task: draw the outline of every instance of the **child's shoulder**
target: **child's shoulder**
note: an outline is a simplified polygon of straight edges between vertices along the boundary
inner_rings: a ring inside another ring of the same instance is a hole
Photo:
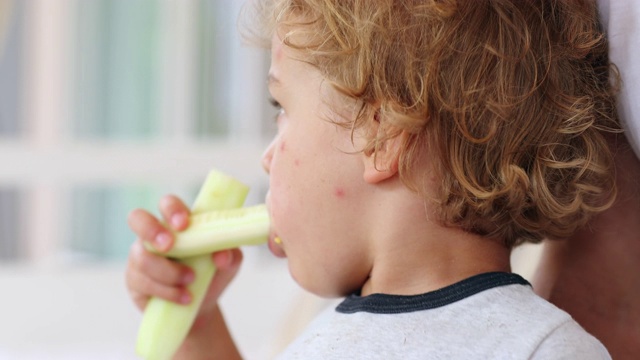
[[[572,319],[559,326],[548,336],[541,342],[530,358],[531,360],[541,359],[584,359],[588,360],[605,359],[611,359],[611,357],[602,343],[583,329],[577,322]]]
[[[442,313],[450,319],[442,319],[441,325],[445,327],[447,322],[458,324],[459,328],[451,335],[464,341],[478,342],[478,347],[472,350],[475,358],[478,353],[483,354],[482,358],[507,358],[548,359],[569,358],[592,359],[611,359],[601,342],[587,332],[566,312],[536,294],[530,285],[521,283],[495,287],[489,290],[481,292],[456,304],[451,304],[451,309]]]
[[[351,311],[344,311],[343,305],[325,312],[285,351],[282,358],[309,358],[308,354],[318,354],[319,358],[349,357],[360,358],[458,358],[557,358],[559,354],[578,354],[587,359],[609,359],[608,355],[601,343],[583,330],[568,314],[536,295],[528,284],[514,281],[512,273],[490,279],[500,285],[486,287],[487,277],[455,284],[431,293],[412,296],[396,296],[377,294],[356,300],[367,304],[353,304],[353,299],[347,299]]]

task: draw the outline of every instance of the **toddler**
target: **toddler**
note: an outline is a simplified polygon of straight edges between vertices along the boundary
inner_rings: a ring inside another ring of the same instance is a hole
[[[510,250],[521,243],[566,239],[612,203],[616,190],[607,138],[619,131],[614,108],[605,43],[592,1],[513,0],[346,0],[277,0],[261,3],[260,22],[252,31],[270,38],[271,60],[268,85],[277,114],[278,132],[263,156],[263,165],[271,180],[266,201],[273,225],[268,247],[277,257],[286,257],[291,275],[302,288],[323,297],[345,297],[340,305],[325,312],[279,356],[283,359],[359,358],[364,359],[552,359],[556,358],[609,359],[606,349],[567,314],[536,295],[525,278],[510,272]],[[193,280],[189,268],[147,252],[140,242],[148,241],[162,251],[170,248],[173,240],[158,218],[143,210],[133,210],[128,221],[138,238],[130,254],[126,281],[133,300],[142,310],[151,295],[182,303],[190,300],[183,286]],[[242,258],[238,249],[212,255],[219,269],[196,321],[177,357],[187,358],[240,358],[229,332],[216,301],[237,270]],[[189,209],[179,198],[166,196],[159,207],[164,221],[177,230],[187,227]]]

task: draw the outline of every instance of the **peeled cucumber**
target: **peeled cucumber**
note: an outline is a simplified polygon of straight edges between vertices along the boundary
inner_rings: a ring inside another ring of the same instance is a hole
[[[244,209],[228,210],[241,207],[249,190],[247,186],[232,178],[214,170],[208,175],[194,203],[189,227],[184,231],[174,233],[175,241],[173,249],[160,255],[171,257],[181,258],[176,260],[192,268],[196,279],[187,287],[192,295],[191,304],[183,305],[158,298],[151,298],[146,307],[138,333],[136,353],[144,359],[151,360],[171,359],[184,341],[193,323],[216,270],[211,257],[212,252],[244,245],[258,245],[267,241],[269,228],[269,218],[264,204]],[[154,251],[152,247],[147,247],[150,251]]]
[[[144,244],[148,250],[172,258],[183,258],[206,253],[210,253],[230,248],[247,245],[258,245],[267,242],[270,223],[269,217],[265,204],[228,210],[212,211],[191,215],[189,228],[179,232],[174,232],[175,244],[168,252],[160,253],[151,244]]]

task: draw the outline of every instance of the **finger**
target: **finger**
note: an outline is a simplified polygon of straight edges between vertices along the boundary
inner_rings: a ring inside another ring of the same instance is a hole
[[[213,253],[213,260],[219,270],[224,271],[230,271],[234,269],[237,270],[243,259],[243,254],[241,250],[237,248],[233,249],[230,249]]]
[[[171,260],[162,256],[151,253],[146,250],[138,240],[132,247],[130,251],[130,267],[140,272],[145,274],[155,281],[167,286],[185,286],[193,282],[194,278],[194,273],[189,267],[176,261]]]
[[[177,197],[173,195],[167,195],[162,198],[159,205],[160,211],[166,223],[176,230],[184,230],[188,225],[188,219],[190,212],[188,207]]]
[[[167,286],[157,282],[146,274],[138,271],[131,271],[127,277],[127,286],[136,305],[143,311],[151,297],[155,297],[181,304],[188,304],[191,300],[191,295],[185,287]]]
[[[210,310],[216,306],[217,300],[228,285],[238,272],[243,259],[243,253],[238,249],[234,249],[232,250],[227,250],[215,253],[212,256],[217,268],[215,276],[210,286],[204,302],[202,306],[205,308],[205,311]]]
[[[141,209],[135,209],[128,215],[128,225],[132,230],[141,240],[149,242],[159,251],[166,251],[172,247],[174,239],[173,238],[173,234],[164,227],[164,226],[156,217],[145,210]]]

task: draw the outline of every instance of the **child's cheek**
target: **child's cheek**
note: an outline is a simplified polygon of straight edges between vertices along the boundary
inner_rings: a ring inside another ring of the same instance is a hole
[[[286,218],[287,209],[292,197],[293,183],[291,182],[295,181],[295,175],[291,172],[286,164],[286,157],[281,153],[276,155],[271,170],[269,184],[269,193],[270,209],[272,216],[276,220],[279,218]]]
[[[281,157],[281,160],[285,162],[285,164],[290,164],[290,163],[295,167],[299,167],[301,164],[301,160],[297,157],[293,156],[293,159],[292,157],[293,153],[289,151],[288,143],[284,140],[282,140],[279,145],[278,147],[279,157]]]
[[[269,196],[268,200],[269,202],[269,209],[271,218],[272,226],[280,236],[280,227],[281,221],[279,220],[284,218],[283,214],[283,210],[281,198],[282,196],[281,189],[276,182],[272,181],[270,185]]]
[[[279,167],[282,167],[285,172],[290,171],[294,171],[290,169],[299,167],[302,163],[299,157],[292,151],[290,151],[288,141],[282,140],[278,146],[278,152],[277,156],[279,161],[278,163]]]

